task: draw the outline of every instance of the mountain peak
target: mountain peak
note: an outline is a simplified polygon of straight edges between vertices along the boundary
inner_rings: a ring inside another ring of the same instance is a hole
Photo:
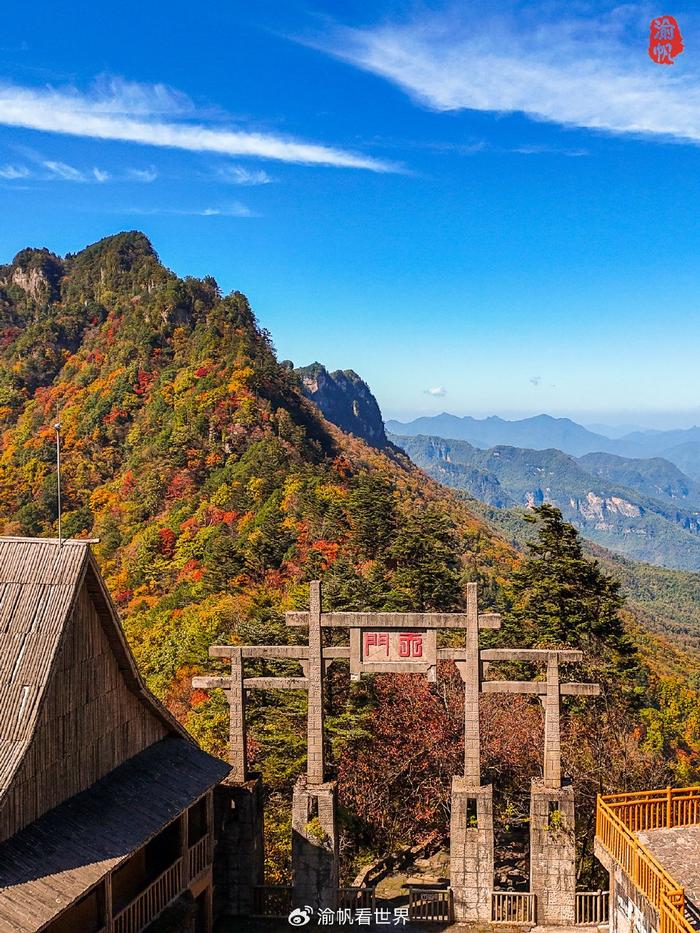
[[[381,448],[388,446],[382,416],[377,402],[369,387],[354,370],[337,370],[331,373],[322,363],[315,362],[305,367],[299,367],[295,371],[301,380],[303,393],[317,405],[326,418],[341,429],[363,439],[374,447]]]

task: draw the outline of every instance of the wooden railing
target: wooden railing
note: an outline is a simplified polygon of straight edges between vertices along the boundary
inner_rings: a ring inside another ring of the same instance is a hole
[[[597,925],[608,922],[609,916],[609,891],[598,891],[594,892],[576,892],[576,925]]]
[[[337,904],[338,909],[349,909],[353,911],[369,908],[373,913],[375,906],[375,887],[361,887],[357,886],[353,887],[340,888],[338,891]]]
[[[661,790],[598,797],[596,828],[597,839],[631,879],[637,888],[659,912],[661,933],[694,933],[694,929],[685,916],[685,895],[683,887],[667,872],[639,840],[635,834],[640,831],[700,824],[700,787],[679,789],[668,788]]]
[[[292,908],[292,898],[293,890],[292,886],[270,885],[262,885],[253,887],[253,915],[260,917],[287,918]]]
[[[492,923],[525,924],[536,924],[536,896],[529,892],[493,891],[491,895],[491,919]]]
[[[208,833],[189,848],[189,878],[194,879],[208,867],[211,861],[210,846],[210,837]]]
[[[451,890],[447,888],[421,888],[409,886],[409,911],[408,916],[410,921],[433,922],[452,922],[452,907]]]
[[[179,859],[159,876],[127,906],[114,916],[114,933],[138,933],[161,913],[165,907],[182,892],[182,874],[183,860]]]
[[[602,798],[606,805],[615,812],[627,828],[634,832],[647,830],[691,825],[700,823],[700,787],[677,789],[669,788],[650,791],[608,795]]]

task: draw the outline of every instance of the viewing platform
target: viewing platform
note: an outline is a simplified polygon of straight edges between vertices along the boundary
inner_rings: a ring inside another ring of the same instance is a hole
[[[598,797],[595,848],[597,857],[610,873],[610,933],[697,933],[700,929],[700,787],[679,789],[666,789]]]

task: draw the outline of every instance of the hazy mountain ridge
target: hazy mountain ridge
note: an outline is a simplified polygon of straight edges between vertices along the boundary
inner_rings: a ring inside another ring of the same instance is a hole
[[[700,427],[685,429],[660,431],[635,431],[617,438],[608,437],[585,428],[568,418],[557,418],[544,414],[524,419],[511,421],[495,416],[477,420],[468,415],[462,418],[446,413],[435,416],[422,417],[406,423],[390,420],[386,422],[387,432],[403,436],[425,435],[466,441],[475,447],[484,449],[501,445],[538,450],[554,448],[577,457],[592,453],[610,453],[623,457],[644,459],[662,457],[674,463],[691,478],[700,481]]]
[[[700,570],[700,486],[671,464],[661,459],[645,460],[626,459],[607,454],[590,454],[578,459],[555,449],[534,450],[503,446],[482,450],[463,441],[421,436],[401,437],[389,434],[390,440],[405,451],[414,462],[443,484],[466,491],[472,496],[498,508],[531,507],[547,501],[559,506],[566,518],[578,527],[583,535],[613,551],[641,561],[684,570]]]

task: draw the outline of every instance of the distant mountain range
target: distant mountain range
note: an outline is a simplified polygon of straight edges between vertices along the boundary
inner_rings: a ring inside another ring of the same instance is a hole
[[[588,453],[575,457],[556,449],[539,450],[500,445],[484,450],[464,441],[431,436],[401,436],[389,434],[389,440],[403,449],[416,464],[441,483],[465,491],[475,498],[498,508],[531,507],[547,501],[559,506],[566,519],[574,523],[587,538],[616,552],[634,559],[672,568],[691,570],[700,570],[700,483],[685,474],[672,463],[661,458],[634,459],[603,452]],[[557,426],[560,438],[568,437],[569,446],[582,443],[584,429],[572,422]],[[542,417],[538,420],[542,437],[547,429],[556,430],[551,424],[567,420]],[[519,426],[512,432],[521,437],[528,428],[525,422],[505,423]],[[482,433],[496,428],[501,419],[486,419],[487,427]]]
[[[545,414],[521,420],[509,421],[496,416],[480,419],[443,413],[432,417],[422,417],[406,423],[391,420],[386,422],[386,428],[390,433],[403,436],[422,435],[467,441],[473,447],[485,449],[502,445],[538,450],[556,449],[577,457],[592,453],[609,453],[628,458],[640,458],[661,457],[674,464],[690,477],[700,481],[700,426],[683,430],[649,431],[634,431],[617,438],[608,437],[590,430],[567,418],[555,418]]]

